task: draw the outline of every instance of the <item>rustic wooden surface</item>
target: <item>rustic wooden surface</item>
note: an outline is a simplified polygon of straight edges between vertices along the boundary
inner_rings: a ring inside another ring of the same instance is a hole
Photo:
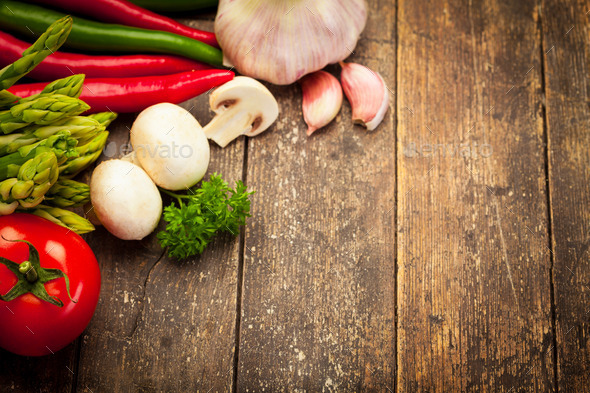
[[[590,23],[590,5],[586,1],[543,1],[544,22],[543,27],[543,55],[545,59],[545,88],[547,103],[548,164],[552,222],[551,235],[554,264],[554,295],[555,299],[558,388],[563,392],[586,391],[590,388],[590,185],[590,110]]]
[[[246,142],[243,138],[224,149],[213,146],[210,172],[219,171],[229,180],[242,179],[253,189],[252,216],[240,237],[221,236],[201,256],[181,263],[165,257],[153,235],[140,242],[119,242],[101,228],[85,237],[99,258],[103,281],[100,303],[89,327],[76,342],[52,356],[26,359],[0,350],[0,392],[46,392],[306,392],[590,391],[590,153],[590,3],[581,0],[409,1],[373,0],[366,30],[350,59],[380,71],[393,95],[384,123],[371,134],[350,123],[351,109],[346,101],[335,123],[307,138],[300,108],[301,94],[299,86],[271,87],[281,106],[280,120],[267,132]],[[134,115],[125,115],[113,124],[108,156],[121,154]],[[204,125],[211,117],[204,95],[182,104]],[[213,14],[182,20],[196,26],[212,29]],[[339,68],[331,65],[327,70],[338,76]]]
[[[237,388],[239,392],[275,391],[355,391],[362,388],[383,391],[395,388],[395,233],[394,229],[395,185],[395,135],[393,123],[395,96],[383,125],[375,133],[367,133],[360,126],[352,127],[350,109],[346,104],[335,123],[307,138],[300,113],[301,95],[298,86],[272,88],[280,101],[283,114],[272,132],[248,142],[247,184],[258,192],[253,202],[253,219],[246,229]],[[378,70],[389,85],[395,85],[395,47],[391,42],[395,29],[393,4],[384,0],[378,5],[382,12],[372,12],[366,32],[373,39],[362,42],[351,59]]]
[[[398,245],[398,391],[548,391],[554,387],[553,359],[549,350],[552,343],[550,269],[550,253],[546,250],[548,227],[544,158],[540,44],[536,1],[512,1],[466,2],[440,1],[435,5],[407,0],[399,2],[398,97]]]
[[[127,242],[116,240],[102,228],[87,238],[92,248],[99,251],[103,285],[96,315],[87,331],[83,334],[77,382],[78,389],[130,392],[135,391],[231,391],[233,377],[238,269],[240,258],[239,240],[223,236],[215,242],[199,257],[180,262],[174,261],[165,256],[155,237],[151,236],[139,242]],[[219,171],[229,183],[242,178],[244,142],[240,141],[224,149],[213,147],[210,172]],[[206,97],[199,97],[182,105],[205,124],[210,118]],[[118,147],[128,142],[128,131],[126,125],[130,125],[132,119],[123,119],[117,125],[112,139]]]

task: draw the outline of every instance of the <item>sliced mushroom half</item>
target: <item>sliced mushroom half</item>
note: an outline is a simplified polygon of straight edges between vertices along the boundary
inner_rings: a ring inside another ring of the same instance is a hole
[[[279,111],[278,103],[272,94],[264,85],[252,78],[239,76],[219,87],[210,95],[210,107],[217,114],[204,129],[205,135],[223,148],[240,135],[254,136],[264,131],[277,119]]]

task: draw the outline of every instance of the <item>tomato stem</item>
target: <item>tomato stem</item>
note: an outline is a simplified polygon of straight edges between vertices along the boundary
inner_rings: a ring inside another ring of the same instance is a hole
[[[39,254],[35,247],[29,242],[24,240],[9,240],[4,238],[5,241],[16,242],[21,242],[27,244],[29,249],[29,256],[26,261],[19,263],[14,262],[0,256],[0,263],[8,268],[17,277],[17,283],[5,294],[0,296],[0,300],[7,302],[11,301],[26,293],[30,293],[42,300],[62,308],[64,304],[58,297],[49,295],[44,284],[53,280],[64,278],[68,297],[75,303],[76,301],[71,298],[69,278],[63,271],[53,268],[44,268],[40,266],[40,259]]]
[[[19,264],[19,271],[23,274],[24,274],[26,279],[29,283],[33,283],[38,280],[38,275],[34,267],[31,263],[31,262],[27,260]]]

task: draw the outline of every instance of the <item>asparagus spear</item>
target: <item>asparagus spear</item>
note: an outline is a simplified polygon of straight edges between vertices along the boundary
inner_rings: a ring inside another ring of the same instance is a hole
[[[68,207],[76,207],[84,205],[90,201],[89,191],[89,187],[87,184],[72,180],[66,179],[58,179],[58,180],[45,195],[45,199],[50,205],[63,208]]]
[[[47,125],[65,117],[75,116],[91,108],[82,101],[76,98],[67,96],[60,94],[53,94],[46,96],[41,96],[33,100],[23,103],[19,103],[10,109],[11,115],[26,122],[41,125]]]
[[[85,74],[76,74],[60,79],[56,80],[48,84],[40,93],[24,98],[20,99],[18,103],[23,103],[31,101],[43,96],[47,96],[53,94],[59,94],[71,97],[78,98],[82,92],[83,84],[85,78]]]
[[[64,118],[77,115],[89,109],[88,105],[79,99],[59,94],[53,94],[49,96],[42,96],[30,101],[15,105],[8,110],[0,112],[0,128],[5,134],[9,133],[33,123],[39,125],[47,125]]]
[[[0,109],[6,109],[15,104],[20,98],[6,90],[0,90]]]
[[[78,156],[67,161],[59,167],[60,172],[60,176],[67,178],[73,177],[93,163],[100,157],[105,145],[109,134],[107,130],[100,133],[88,143],[82,146],[78,146],[74,149]]]
[[[69,15],[54,22],[36,41],[33,45],[23,52],[22,57],[13,63],[0,70],[0,89],[5,89],[11,86],[23,76],[29,72],[46,57],[54,52],[64,43],[70,32],[72,27],[72,19]]]
[[[29,212],[31,213],[49,220],[57,224],[72,230],[76,233],[81,234],[90,232],[95,229],[94,225],[84,218],[71,211],[55,207],[52,207],[44,205],[38,205],[36,209]]]
[[[59,20],[52,24],[44,34],[29,48],[24,52],[22,58],[0,70],[0,109],[4,109],[16,104],[14,103],[21,98],[3,89],[5,89],[13,85],[16,81],[29,72],[47,56],[57,50],[65,40],[69,34],[72,24],[70,16]]]
[[[77,154],[75,147],[77,143],[76,139],[71,137],[68,132],[63,131],[58,133],[38,142],[19,148],[16,152],[0,157],[0,179],[5,179],[15,177],[18,173],[22,165],[36,156],[46,152],[52,152],[56,157],[58,165],[63,164],[67,159],[72,157]]]
[[[69,118],[63,119],[47,126],[43,126],[31,125],[21,129],[21,132],[4,135],[0,135],[0,157],[13,152],[19,148],[36,142],[62,131],[68,131],[70,135],[78,140],[78,145],[83,145],[87,143],[99,133],[104,130],[104,126],[101,125],[98,120],[92,118],[81,116],[74,116]]]
[[[117,118],[117,114],[113,112],[99,112],[101,113],[97,113],[89,115],[88,117],[95,119],[106,128]]]
[[[11,133],[28,125],[30,123],[27,123],[15,118],[11,115],[10,110],[5,110],[0,112],[0,130],[5,134]]]
[[[30,159],[20,166],[17,175],[4,180],[0,184],[0,204],[14,206],[13,212],[16,207],[15,201],[23,207],[28,208],[38,205],[43,199],[45,194],[56,182],[59,174],[57,156],[52,152],[43,152]]]
[[[26,145],[37,142],[39,139],[32,133],[11,133],[13,134],[0,135],[0,157],[15,151],[19,148]]]

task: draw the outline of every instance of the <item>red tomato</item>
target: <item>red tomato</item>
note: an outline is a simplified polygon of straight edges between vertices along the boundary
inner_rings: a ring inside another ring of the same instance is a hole
[[[58,268],[69,277],[70,285],[70,293],[74,303],[68,296],[64,278],[58,278],[44,284],[49,295],[58,297],[63,303],[63,308],[41,300],[31,293],[24,294],[8,302],[0,300],[0,347],[20,355],[35,356],[50,354],[63,348],[77,338],[84,330],[90,321],[97,305],[100,289],[100,273],[97,261],[90,247],[80,236],[69,230],[40,217],[28,214],[14,214],[0,217],[0,256],[17,263],[29,260],[29,249],[27,244],[20,242],[10,242],[3,239],[29,241],[39,252],[41,268]],[[0,294],[5,295],[17,282],[16,275],[0,263]]]

